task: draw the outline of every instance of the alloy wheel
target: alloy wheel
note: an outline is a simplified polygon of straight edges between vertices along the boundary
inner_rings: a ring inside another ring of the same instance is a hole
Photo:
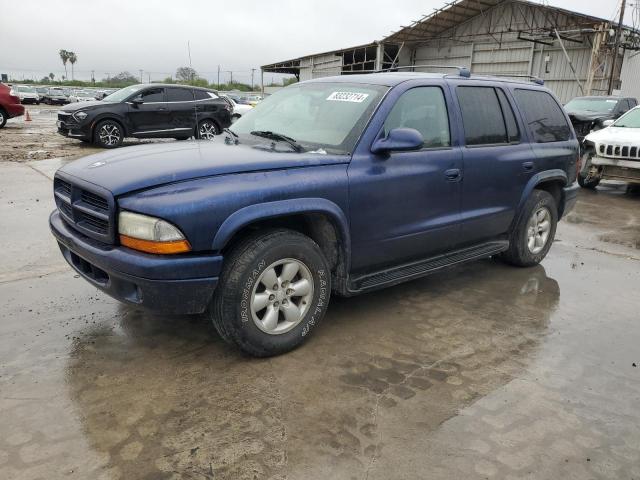
[[[551,228],[551,214],[547,207],[540,207],[539,209],[535,210],[527,225],[527,245],[530,252],[535,255],[541,252],[545,247],[550,236]]]
[[[102,126],[99,131],[98,134],[101,143],[105,145],[110,146],[117,145],[120,140],[120,135],[121,135],[119,127],[116,124],[109,123]]]
[[[200,124],[199,131],[199,138],[201,139],[212,140],[218,134],[216,126],[213,122],[205,121]]]
[[[314,280],[308,267],[302,262],[296,259],[287,258],[275,262],[265,269],[256,282],[251,295],[250,308],[253,321],[259,329],[268,334],[276,335],[285,333],[296,327],[303,319],[311,306],[314,290]]]

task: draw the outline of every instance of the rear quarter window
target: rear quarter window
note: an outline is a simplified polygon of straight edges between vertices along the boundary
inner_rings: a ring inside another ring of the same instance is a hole
[[[545,143],[565,141],[571,139],[571,129],[560,107],[553,97],[548,93],[544,91],[521,89],[515,89],[515,96],[529,129],[533,136],[533,140],[537,143]]]

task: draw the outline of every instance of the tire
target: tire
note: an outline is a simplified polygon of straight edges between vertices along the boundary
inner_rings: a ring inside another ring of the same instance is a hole
[[[0,129],[4,127],[6,124],[8,117],[5,111],[1,108],[0,109]]]
[[[94,129],[94,143],[100,147],[109,149],[119,147],[122,143],[124,137],[123,128],[117,121],[107,119],[99,122]]]
[[[509,249],[502,254],[502,258],[508,263],[516,266],[527,267],[537,265],[544,259],[553,243],[556,231],[558,218],[557,207],[555,200],[548,192],[541,190],[534,190],[528,199],[510,236]],[[532,234],[533,234],[533,249],[530,242]],[[545,229],[544,222],[548,223]]]
[[[216,122],[210,119],[206,119],[198,122],[198,127],[196,131],[196,138],[201,139],[212,140],[221,133],[221,129]]]
[[[280,354],[293,350],[304,342],[324,317],[329,301],[331,289],[329,268],[319,246],[306,236],[292,230],[278,229],[249,236],[232,250],[226,260],[208,313],[217,331],[224,340],[238,347],[247,354],[258,357],[266,357]],[[300,285],[296,293],[294,285]]]
[[[582,188],[594,190],[597,187],[601,180],[601,176],[593,177],[588,175],[584,175],[580,172],[578,172],[577,179],[579,184]],[[590,160],[593,154],[593,150],[589,149],[583,153],[582,158],[582,162],[585,166]],[[586,170],[590,170],[589,165]]]

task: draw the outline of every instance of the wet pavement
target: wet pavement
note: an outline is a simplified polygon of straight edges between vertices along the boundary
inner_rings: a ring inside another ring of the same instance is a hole
[[[519,270],[490,259],[389,289],[349,299],[333,299],[323,324],[305,346],[285,356],[264,360],[249,359],[223,343],[205,318],[162,316],[123,306],[93,288],[67,268],[48,230],[47,217],[53,206],[50,177],[63,160],[0,163],[0,307],[0,479],[9,479],[357,479],[640,479],[640,198],[619,186],[604,185],[598,192],[581,192],[576,210],[559,226],[556,244],[541,266]]]

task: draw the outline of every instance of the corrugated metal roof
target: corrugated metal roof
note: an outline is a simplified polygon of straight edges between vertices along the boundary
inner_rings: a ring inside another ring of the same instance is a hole
[[[454,0],[433,12],[393,33],[382,40],[384,42],[397,43],[423,41],[437,37],[450,29],[479,15],[483,15],[489,10],[503,3],[518,3],[545,10],[554,14],[562,14],[580,20],[575,24],[600,24],[609,20],[556,7],[544,5],[526,0]]]

